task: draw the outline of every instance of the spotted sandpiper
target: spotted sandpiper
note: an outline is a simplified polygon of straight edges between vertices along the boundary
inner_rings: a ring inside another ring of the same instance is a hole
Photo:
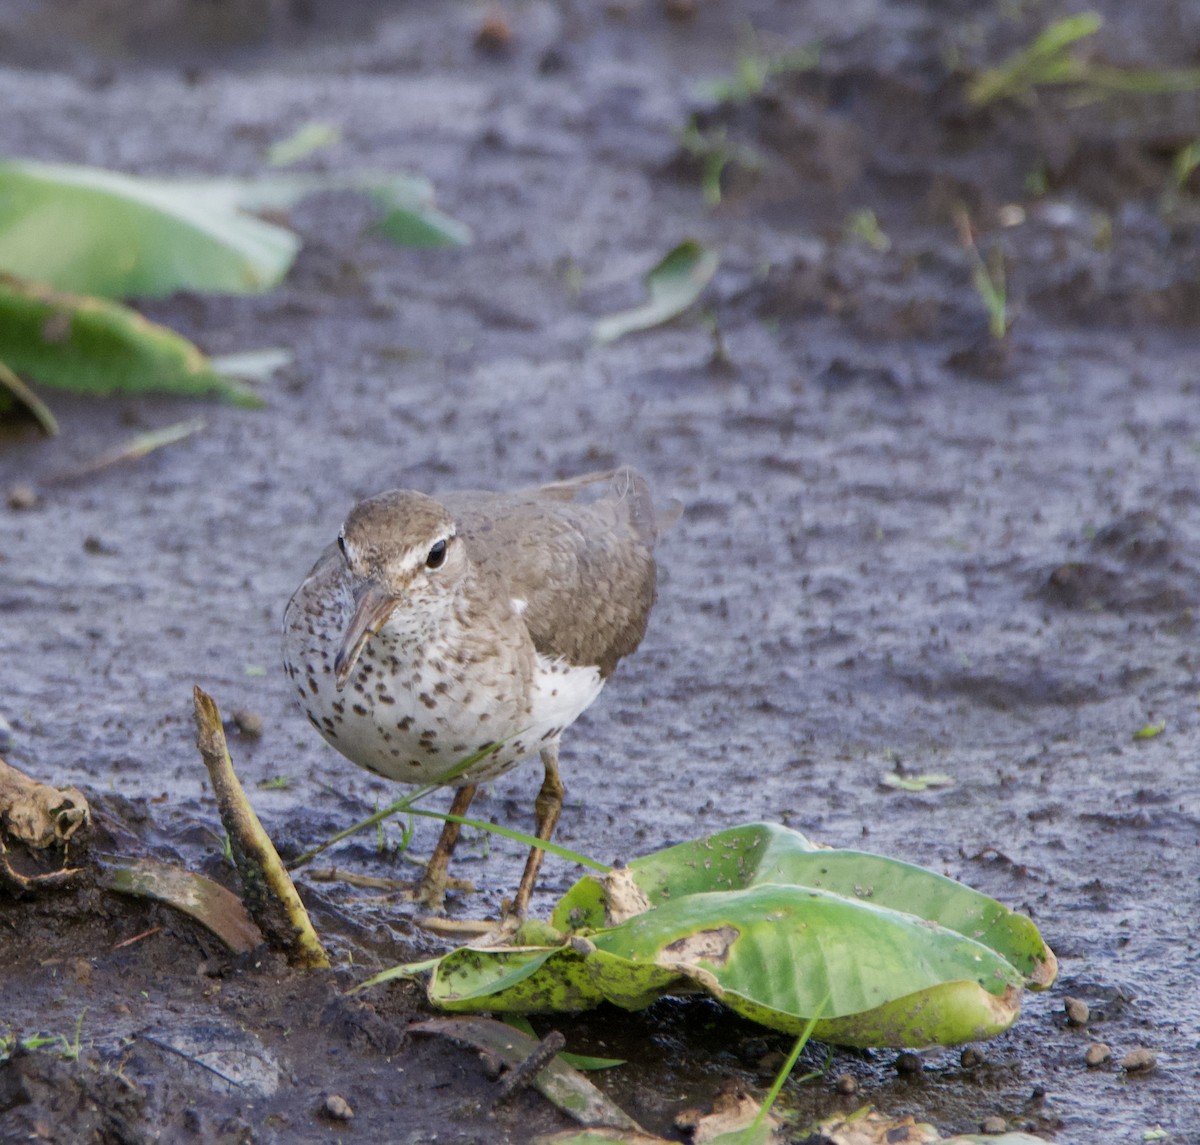
[[[655,515],[645,479],[628,467],[510,493],[456,492],[437,500],[409,490],[383,492],[358,504],[290,601],[284,617],[284,663],[311,723],[346,758],[380,775],[410,784],[441,783],[458,788],[449,812],[464,816],[479,784],[539,752],[546,773],[535,804],[537,838],[549,841],[560,815],[564,791],[558,769],[558,746],[563,733],[595,699],[619,660],[638,648],[655,598]],[[441,910],[458,824],[447,820],[417,892],[419,902]],[[544,852],[533,847],[510,912],[524,916]],[[471,756],[476,761],[455,775],[456,764]]]

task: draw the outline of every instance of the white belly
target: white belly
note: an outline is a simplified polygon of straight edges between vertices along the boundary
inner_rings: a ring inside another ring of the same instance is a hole
[[[578,668],[537,655],[530,688],[519,674],[499,672],[484,659],[455,676],[444,671],[451,658],[437,631],[406,631],[390,624],[364,646],[359,661],[341,693],[336,690],[329,645],[298,618],[286,626],[287,660],[302,704],[311,722],[330,744],[350,760],[384,777],[411,784],[480,782],[493,778],[546,747],[556,745],[564,730],[595,700],[604,683],[597,667]],[[347,594],[329,592],[324,606],[334,614],[326,630],[342,630],[352,607]],[[460,762],[483,751],[488,754],[467,771],[451,775]]]

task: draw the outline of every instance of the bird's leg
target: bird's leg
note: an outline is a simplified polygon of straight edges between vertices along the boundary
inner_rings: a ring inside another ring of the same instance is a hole
[[[540,839],[549,841],[554,831],[561,812],[565,790],[558,771],[558,749],[556,744],[543,749],[540,754],[545,770],[544,780],[535,802],[536,822],[536,835]],[[507,913],[507,918],[521,920],[526,915],[530,898],[539,872],[544,852],[540,847],[533,847],[530,851],[515,898]]]
[[[440,911],[444,909],[444,901],[449,861],[459,837],[461,824],[450,820],[446,820],[437,844],[426,865],[426,869],[415,896],[415,900],[431,910]],[[448,813],[464,817],[477,790],[477,785],[469,784],[457,789]]]

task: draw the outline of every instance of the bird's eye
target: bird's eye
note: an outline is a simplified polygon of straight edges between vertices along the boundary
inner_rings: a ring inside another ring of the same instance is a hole
[[[348,559],[347,550],[344,535],[339,532],[337,539],[338,546],[344,559]]]
[[[431,548],[426,560],[426,567],[430,569],[437,569],[443,565],[447,548],[447,543],[444,539],[436,542]]]

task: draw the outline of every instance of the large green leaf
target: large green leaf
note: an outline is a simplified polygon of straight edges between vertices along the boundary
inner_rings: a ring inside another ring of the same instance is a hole
[[[602,881],[588,876],[568,892],[555,912],[554,924],[577,932],[546,935],[544,925],[518,934],[530,944],[505,948],[460,948],[436,962],[428,984],[429,999],[445,1009],[519,1013],[573,1011],[608,1001],[629,1009],[642,1008],[663,994],[703,990],[745,1016],[772,1028],[798,1033],[816,1017],[815,1037],[860,1046],[950,1044],[992,1036],[1017,1019],[1022,985],[1046,986],[1053,978],[1055,960],[1031,923],[977,892],[920,868],[857,852],[820,849],[787,828],[755,823],[645,857]],[[644,910],[606,927],[606,901],[632,880],[645,894]]]
[[[744,889],[762,884],[778,883],[827,891],[854,901],[886,907],[916,915],[995,949],[1025,976],[1031,989],[1041,988],[1053,979],[1053,964],[1033,921],[965,885],[917,866],[865,852],[817,847],[799,833],[777,824],[758,823],[738,827],[631,861],[628,869],[653,906],[703,892]],[[574,886],[559,903],[551,921],[559,930],[606,927],[603,886],[589,875]]]
[[[423,178],[399,174],[278,174],[256,179],[171,180],[143,178],[95,168],[8,159],[0,162],[0,270],[65,290],[106,297],[159,297],[182,289],[223,293],[257,293],[273,287],[287,274],[301,243],[291,230],[253,216],[249,211],[286,210],[308,195],[326,191],[355,191],[367,194],[380,212],[376,227],[398,244],[413,246],[454,246],[470,242],[471,230],[434,207],[432,186]]]
[[[257,396],[217,370],[199,349],[175,332],[151,322],[119,303],[57,292],[0,274],[0,360],[13,371],[48,385],[93,394],[155,392],[189,396],[219,396],[243,405],[261,405]]]
[[[241,212],[229,182],[212,185],[145,179],[101,169],[18,160],[0,161],[0,270],[74,292],[108,297],[163,296],[180,289],[235,293],[261,292],[272,287],[286,274],[299,247],[299,239],[290,231]]]

